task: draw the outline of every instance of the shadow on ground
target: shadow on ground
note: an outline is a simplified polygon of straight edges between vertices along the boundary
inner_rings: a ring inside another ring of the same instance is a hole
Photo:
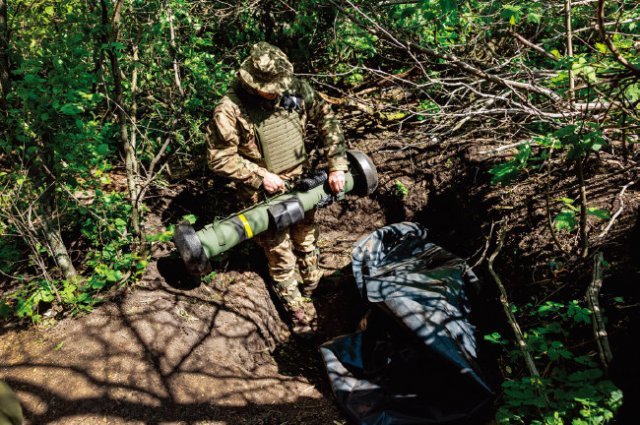
[[[140,286],[82,318],[64,321],[49,329],[43,327],[30,330],[30,335],[11,333],[4,338],[0,347],[1,376],[16,390],[23,404],[28,424],[79,424],[106,423],[257,424],[294,423],[325,424],[342,419],[329,397],[318,390],[319,377],[310,382],[302,369],[285,374],[271,355],[277,344],[286,340],[289,331],[280,319],[260,275],[251,271],[229,271],[218,275],[206,284],[199,285],[177,278],[169,286],[164,279],[182,275],[176,263],[166,256],[153,264]]]

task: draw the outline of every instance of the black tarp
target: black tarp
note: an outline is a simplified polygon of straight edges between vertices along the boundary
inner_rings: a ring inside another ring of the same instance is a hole
[[[492,391],[481,377],[476,362],[475,328],[468,320],[470,311],[465,289],[477,280],[464,261],[427,240],[427,230],[418,224],[405,222],[384,227],[359,241],[353,252],[353,274],[360,294],[371,307],[358,331],[323,344],[321,351],[337,401],[355,423],[366,425],[435,424],[471,424],[484,411],[493,397]]]

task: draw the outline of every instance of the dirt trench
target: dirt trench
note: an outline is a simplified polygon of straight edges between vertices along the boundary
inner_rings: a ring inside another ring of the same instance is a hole
[[[352,246],[359,238],[388,223],[410,220],[425,224],[435,242],[473,263],[486,256],[485,244],[493,221],[509,216],[507,244],[497,265],[516,301],[526,299],[538,285],[550,285],[544,292],[560,291],[550,280],[553,270],[548,270],[549,255],[541,254],[549,245],[540,211],[540,197],[524,185],[500,192],[488,186],[488,162],[473,149],[473,142],[424,140],[419,132],[402,135],[385,132],[360,136],[351,147],[369,153],[380,173],[380,187],[375,195],[333,205],[319,212],[321,263],[325,275],[313,300],[319,313],[319,331],[316,341],[305,343],[291,337],[268,290],[264,256],[251,242],[237,247],[214,260],[215,275],[201,283],[188,278],[168,242],[153,246],[153,260],[139,284],[124,291],[88,315],[20,331],[4,328],[0,337],[0,376],[18,391],[29,424],[344,424],[347,420],[334,404],[317,349],[318,344],[354,329],[364,312],[351,277],[350,260]],[[158,230],[191,212],[199,217],[199,225],[230,212],[232,195],[215,183],[201,177],[181,182],[157,199],[150,222]],[[476,270],[483,278],[473,317],[481,333],[507,328],[501,320],[493,286],[482,265]],[[481,346],[482,363],[493,385],[500,385],[493,347]],[[623,247],[630,243],[617,230],[613,239]],[[633,224],[633,215],[621,218],[624,226]],[[628,260],[620,253],[620,264]]]

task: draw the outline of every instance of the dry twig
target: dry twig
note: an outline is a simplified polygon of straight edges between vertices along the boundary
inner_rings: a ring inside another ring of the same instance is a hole
[[[602,238],[606,235],[613,225],[615,221],[620,215],[623,211],[624,207],[624,194],[627,188],[635,183],[635,180],[626,184],[622,189],[618,196],[620,204],[618,209],[611,218],[608,224],[604,230],[598,235],[598,238]]]
[[[515,336],[517,344],[522,353],[528,370],[531,376],[540,379],[540,374],[536,366],[525,339],[522,331],[513,313],[511,305],[509,301],[507,292],[500,278],[496,272],[493,266],[495,260],[502,248],[504,243],[507,222],[505,221],[498,233],[498,244],[495,250],[490,256],[488,260],[488,269],[498,287],[500,294],[500,301],[503,307],[506,316]]]
[[[602,279],[604,261],[602,252],[598,252],[594,257],[594,264],[593,277],[587,291],[587,299],[590,307],[593,313],[593,317],[592,321],[594,334],[598,348],[599,356],[604,369],[607,370],[613,356],[611,350],[609,343],[603,316],[600,308],[598,299],[603,282],[603,277]]]

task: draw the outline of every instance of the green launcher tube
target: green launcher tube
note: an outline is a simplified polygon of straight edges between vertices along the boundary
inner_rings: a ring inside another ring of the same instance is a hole
[[[179,223],[174,233],[174,242],[189,272],[194,275],[204,275],[211,271],[210,259],[226,251],[243,242],[271,229],[278,231],[286,228],[303,219],[306,212],[326,203],[333,194],[325,178],[303,190],[296,190],[274,197],[222,220],[212,223],[197,231],[186,221]],[[378,182],[377,172],[369,157],[358,151],[347,151],[350,166],[349,171],[345,173],[345,185],[344,192],[365,196],[374,192]]]

